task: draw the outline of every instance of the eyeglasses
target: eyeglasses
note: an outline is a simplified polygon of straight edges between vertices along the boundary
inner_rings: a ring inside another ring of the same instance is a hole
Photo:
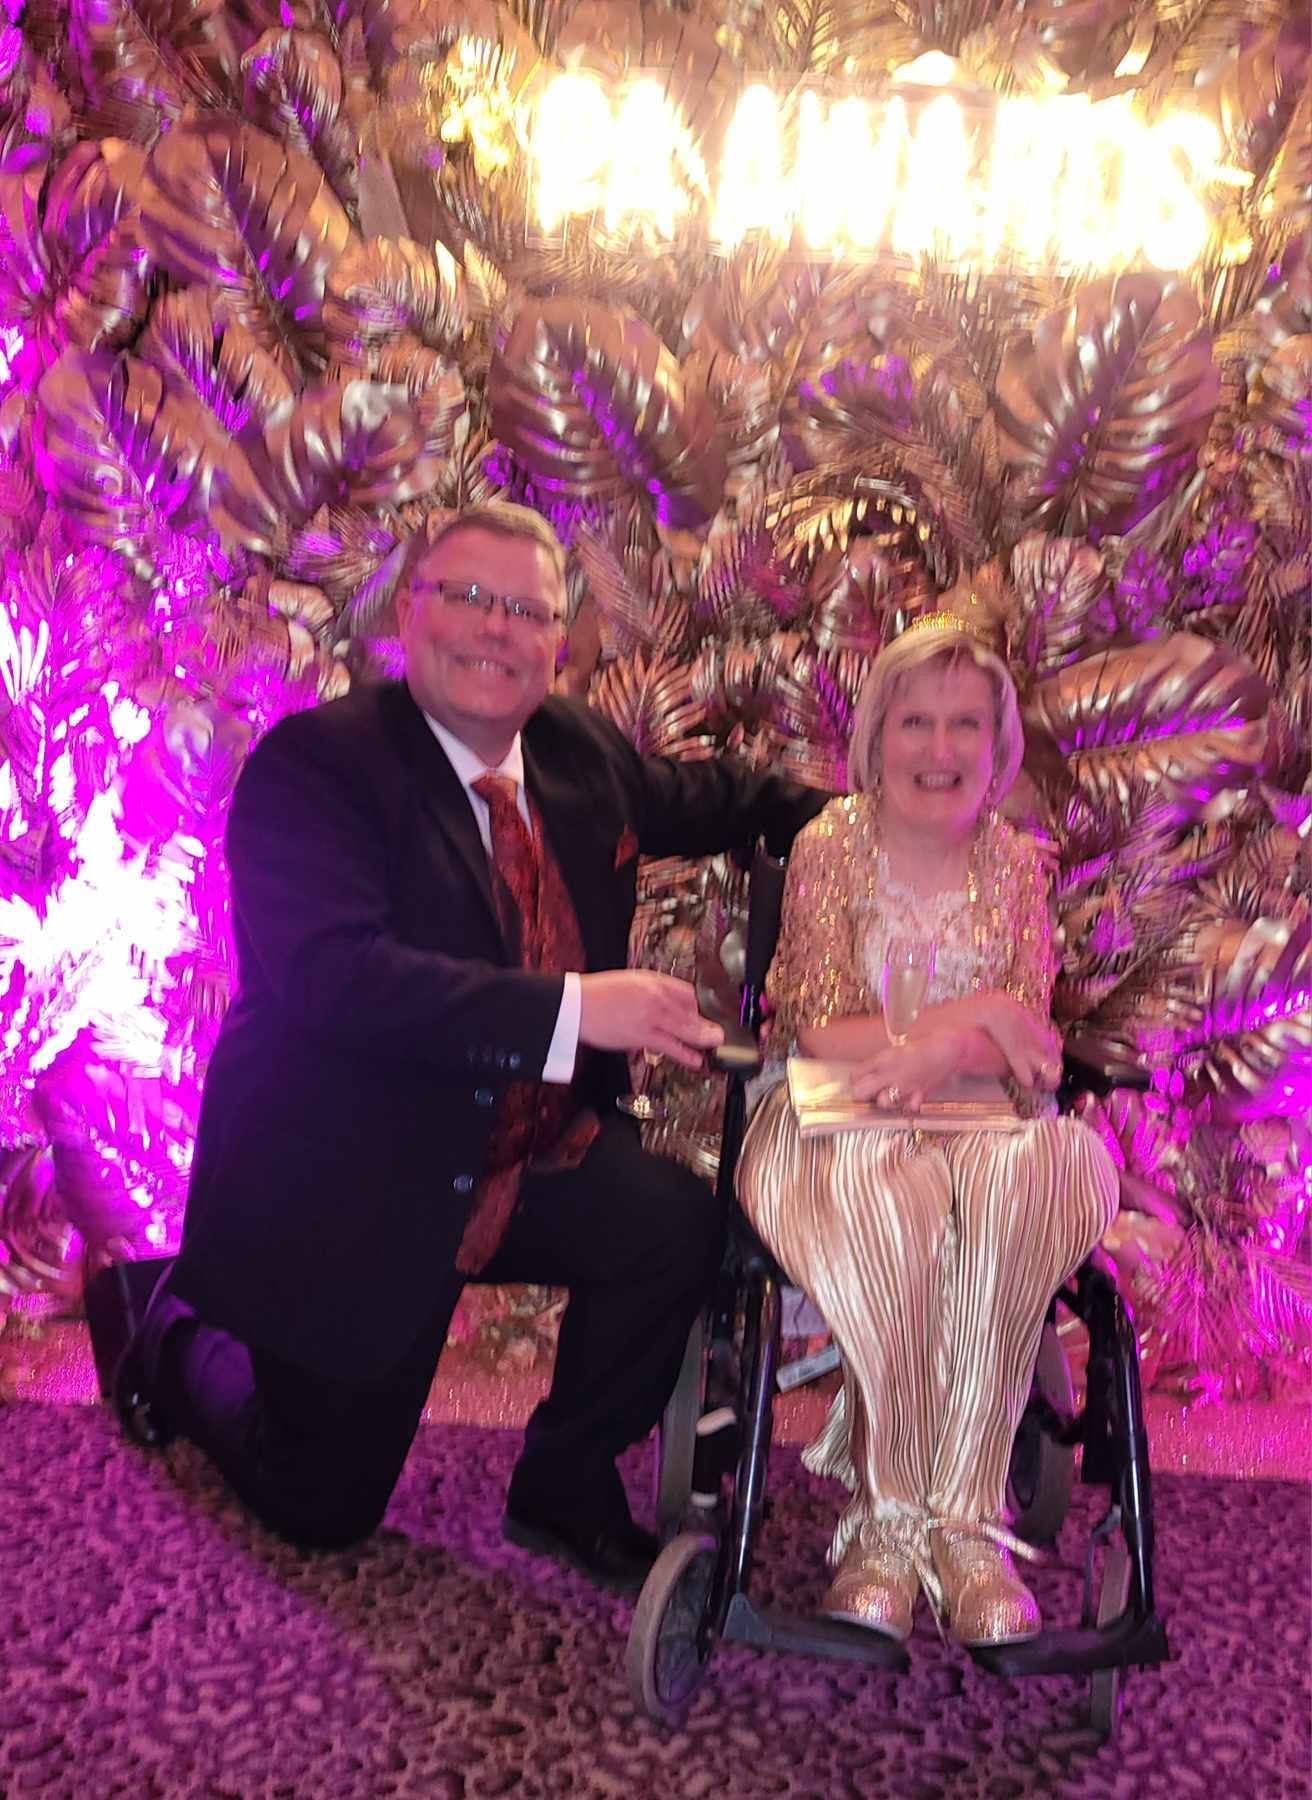
[[[563,613],[546,602],[497,593],[478,584],[438,580],[433,583],[433,589],[444,604],[452,608],[467,607],[489,618],[494,604],[500,603],[505,618],[511,627],[526,631],[547,629],[561,621]]]

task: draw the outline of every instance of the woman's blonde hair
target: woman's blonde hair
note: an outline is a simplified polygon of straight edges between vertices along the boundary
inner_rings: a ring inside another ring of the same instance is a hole
[[[994,698],[994,722],[992,802],[998,803],[1014,783],[1023,757],[1024,743],[1015,687],[1005,663],[965,629],[935,626],[908,629],[878,655],[864,683],[855,708],[848,752],[848,786],[862,792],[877,786],[882,770],[882,734],[888,710],[898,691],[912,675],[932,665],[948,667],[969,665],[988,675]]]

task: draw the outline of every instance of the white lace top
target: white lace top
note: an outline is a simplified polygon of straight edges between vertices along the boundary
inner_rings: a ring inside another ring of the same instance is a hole
[[[925,997],[926,1005],[958,999],[986,985],[990,960],[975,939],[974,908],[965,889],[947,889],[927,897],[893,878],[885,852],[877,853],[879,903],[852,911],[855,948],[867,988],[877,994],[888,944],[891,938],[911,932],[934,946],[934,966]]]

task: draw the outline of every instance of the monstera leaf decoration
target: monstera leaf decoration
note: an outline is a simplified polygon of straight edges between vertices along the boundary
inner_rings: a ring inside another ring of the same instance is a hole
[[[1138,813],[1135,788],[1158,786],[1163,806],[1181,823],[1197,816],[1213,795],[1254,777],[1262,764],[1269,693],[1256,671],[1231,649],[1184,633],[1097,654],[1038,684],[1029,696],[1024,715],[1028,730],[1049,739],[1065,757],[1078,783],[1104,806],[1116,803],[1129,818]]]
[[[161,578],[161,524],[180,531],[206,526],[229,547],[267,548],[276,533],[279,519],[266,494],[258,487],[240,447],[225,442],[215,428],[214,415],[194,393],[171,387],[159,369],[135,357],[111,358],[99,352],[68,351],[40,383],[36,441],[38,469],[51,487],[57,485],[87,539],[113,550],[141,577],[156,584]]]
[[[288,143],[319,166],[338,198],[350,209],[358,200],[358,149],[352,132],[342,112],[344,86],[341,68],[327,40],[313,31],[269,30],[242,56],[245,110],[252,122]]]
[[[719,506],[725,483],[725,456],[704,391],[686,382],[683,370],[650,327],[628,310],[568,299],[526,303],[505,345],[492,362],[488,383],[493,431],[542,490],[598,500],[615,499],[630,485],[647,496],[659,524],[677,530],[698,530],[707,524]]]
[[[344,383],[326,383],[307,391],[296,405],[274,421],[266,437],[267,462],[261,465],[293,524],[301,525],[323,505],[348,498],[359,504],[399,504],[429,490],[436,480],[440,459],[426,448],[424,427],[403,388],[355,379]]]
[[[322,313],[327,279],[351,240],[346,213],[314,163],[232,115],[209,113],[187,120],[170,130],[150,153],[140,230],[151,255],[179,285],[200,284],[223,301],[224,311],[292,374],[303,360],[323,363]]]
[[[1219,396],[1219,380],[1198,303],[1183,282],[1151,274],[1129,274],[1089,284],[1067,306],[1048,314],[1008,346],[997,381],[996,411],[1006,478],[1006,510],[1015,533],[1038,528],[1069,535],[1124,533],[1156,507],[1193,463]]]
[[[27,342],[26,357],[47,367],[68,343],[87,349],[125,344],[139,324],[146,308],[146,263],[133,229],[131,211],[144,168],[144,153],[136,147],[108,140],[79,143],[66,155],[43,190],[43,167],[0,177],[0,216],[6,223],[0,238],[0,318],[22,325]]]
[[[468,322],[464,277],[448,252],[439,244],[432,252],[409,239],[376,238],[352,244],[330,275],[324,319],[330,353],[337,364],[364,372],[372,371],[379,357],[402,341],[417,341],[431,348],[451,352],[460,344]]]

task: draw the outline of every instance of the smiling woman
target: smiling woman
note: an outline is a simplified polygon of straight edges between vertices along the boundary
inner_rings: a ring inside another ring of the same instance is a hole
[[[1009,1560],[1003,1516],[1006,1469],[1050,1296],[1104,1231],[1116,1209],[1117,1178],[1101,1142],[1079,1121],[1051,1116],[1060,1063],[1048,1013],[1054,971],[1043,878],[1035,854],[993,810],[1019,769],[1022,740],[1014,688],[1005,668],[956,620],[941,615],[921,621],[878,657],[856,709],[849,765],[855,793],[833,802],[799,837],[790,860],[780,943],[768,984],[780,1033],[807,1056],[850,1065],[849,1092],[886,1108],[886,1124],[803,1137],[785,1084],[767,1096],[748,1131],[739,1168],[740,1201],[764,1239],[826,1315],[843,1358],[846,1378],[825,1431],[808,1454],[813,1469],[842,1478],[853,1492],[831,1547],[837,1573],[823,1604],[827,1613],[900,1639],[908,1635],[921,1583],[964,1644],[1017,1641],[1039,1630],[1038,1607]],[[968,1128],[921,1138],[915,1115],[927,1098],[980,1102]],[[916,976],[916,1007],[893,1016],[894,969]]]

